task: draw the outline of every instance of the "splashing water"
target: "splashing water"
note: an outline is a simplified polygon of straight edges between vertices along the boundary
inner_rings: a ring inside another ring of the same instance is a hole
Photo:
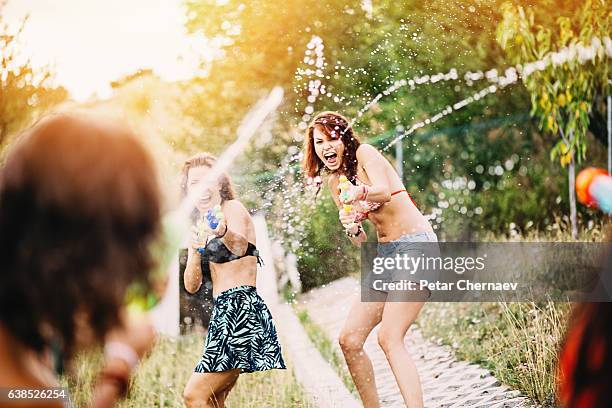
[[[404,132],[400,134],[381,150],[386,151],[393,145],[418,129],[436,122],[440,119],[474,102],[483,98],[487,95],[497,92],[501,88],[494,85],[491,85],[456,103],[452,106],[447,106],[441,111],[431,117],[412,125]],[[515,82],[511,82],[510,84]]]
[[[235,142],[227,148],[224,152],[217,160],[205,177],[198,183],[181,203],[177,211],[180,216],[187,218],[194,208],[199,198],[208,187],[216,182],[220,175],[226,171],[233,162],[243,151],[252,137],[263,123],[267,116],[278,108],[283,98],[283,89],[276,86],[266,98],[262,100],[246,115],[237,131],[238,136]]]
[[[324,79],[330,78],[324,74],[324,70],[327,66],[324,51],[324,45],[323,41],[320,37],[315,35],[308,42],[303,61],[307,66],[307,68],[298,67],[294,76],[298,80],[305,78],[309,79],[306,85],[308,92],[307,100],[308,104],[304,110],[301,120],[298,125],[298,130],[305,130],[314,110],[314,105],[320,96],[325,96],[332,97],[337,101],[341,100],[328,91],[323,83]],[[299,114],[298,101],[296,101],[295,111]],[[294,92],[299,93],[300,89],[295,86]]]
[[[582,64],[592,60],[599,54],[605,53],[608,57],[612,56],[612,41],[609,37],[605,37],[602,42],[599,38],[593,37],[590,45],[573,44],[556,52],[551,52],[541,59],[527,64],[505,69],[505,76],[499,76],[497,69],[469,72],[464,74],[463,79],[468,86],[472,86],[474,82],[484,79],[491,83],[497,83],[501,88],[515,82],[514,78],[517,70],[524,79],[536,71],[541,71],[551,64],[557,66],[576,59]],[[399,80],[366,103],[363,108],[359,110],[355,118],[349,123],[352,125],[383,97],[389,95],[406,86],[410,86],[410,90],[414,90],[417,85],[432,84],[442,81],[459,80],[456,69],[452,67],[447,74],[441,73],[430,75],[425,75],[408,80]],[[506,82],[508,80],[513,82]]]
[[[542,59],[522,65],[506,69],[505,76],[498,77],[496,70],[487,71],[485,77],[491,82],[495,82],[499,85],[492,85],[485,88],[469,97],[462,100],[456,103],[452,106],[448,106],[443,110],[431,117],[410,126],[407,131],[399,135],[383,148],[384,151],[388,150],[393,145],[418,129],[435,122],[441,118],[476,101],[481,99],[487,95],[495,93],[500,89],[517,82],[520,76],[524,80],[534,73],[545,70],[549,65],[558,66],[576,60],[581,64],[584,64],[595,59],[598,55],[612,57],[612,41],[607,36],[603,41],[605,48],[599,38],[593,37],[591,45],[587,46],[576,44],[564,48],[558,52],[552,52],[545,55]],[[471,73],[471,78],[479,80],[482,76],[482,72],[478,73]]]
[[[387,150],[396,143],[419,129],[436,122],[444,117],[508,86],[515,84],[520,79],[524,80],[537,71],[542,71],[552,64],[555,67],[574,60],[582,64],[604,55],[612,56],[612,42],[608,36],[602,40],[594,37],[589,45],[576,44],[548,54],[541,59],[527,64],[514,66],[501,71],[497,69],[470,71],[460,76],[455,68],[451,69],[446,73],[417,76],[411,79],[398,80],[366,103],[351,121],[350,125],[354,124],[378,102],[383,98],[405,87],[414,90],[417,86],[442,82],[461,80],[468,86],[472,86],[478,81],[485,80],[490,84],[466,98],[446,107],[432,116],[408,127],[406,131],[394,138],[383,150]],[[281,230],[286,239],[289,238],[288,246],[294,250],[299,246],[308,245],[304,240],[306,231],[304,218],[308,216],[295,208],[311,208],[315,205],[314,200],[308,199],[297,185],[294,178],[295,168],[290,167],[291,163],[298,160],[301,156],[290,151],[271,182],[272,186],[268,191],[264,207],[272,206],[272,201],[278,199],[275,190],[280,187]],[[300,69],[296,70],[296,79],[312,76],[308,83],[307,104],[297,128],[304,131],[314,111],[314,106],[318,98],[324,95],[333,98],[335,102],[343,101],[345,97],[333,96],[325,87],[324,80],[329,78],[323,71],[326,66],[323,42],[320,37],[313,36],[305,54],[304,62],[314,68]],[[482,211],[474,211],[478,214]],[[315,184],[320,183],[319,179]]]
[[[421,128],[436,122],[451,113],[517,82],[520,77],[524,80],[535,72],[543,70],[551,64],[557,66],[576,59],[581,63],[585,63],[600,55],[612,56],[612,42],[607,36],[603,42],[594,37],[589,46],[577,44],[549,54],[537,61],[504,69],[502,76],[497,69],[467,72],[460,77],[456,69],[451,69],[446,73],[418,76],[408,80],[399,80],[367,102],[350,122],[352,126],[378,102],[383,98],[405,87],[414,90],[417,86],[442,82],[461,80],[468,86],[473,86],[476,81],[485,80],[491,84],[474,93],[470,96],[446,107],[434,115],[407,128],[405,132],[393,139],[383,150],[387,150],[396,143]],[[274,173],[272,179],[267,185],[262,209],[272,207],[275,201],[279,217],[276,230],[282,243],[293,250],[309,245],[305,239],[308,214],[315,206],[314,194],[305,194],[302,181],[306,181],[306,190],[317,191],[321,180],[304,180],[295,163],[302,157],[293,145],[281,163],[280,169]],[[344,96],[333,95],[326,87],[324,81],[331,78],[323,71],[328,65],[325,59],[323,40],[317,36],[313,36],[307,47],[303,61],[308,67],[296,69],[296,80],[307,79],[303,86],[308,90],[307,105],[303,112],[299,111],[297,101],[295,112],[302,115],[297,127],[300,131],[306,129],[308,122],[315,111],[315,105],[318,99],[324,96],[331,98],[337,103],[346,100]],[[334,67],[336,71],[343,68],[339,60]],[[298,134],[294,139],[299,142],[304,137]],[[302,89],[297,87],[293,90],[299,94]],[[475,210],[476,214],[482,213]]]

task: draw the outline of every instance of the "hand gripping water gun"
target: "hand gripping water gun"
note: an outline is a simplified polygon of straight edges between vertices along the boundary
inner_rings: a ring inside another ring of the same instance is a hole
[[[598,208],[608,214],[612,214],[612,178],[606,170],[594,167],[590,167],[581,171],[576,178],[576,191],[578,200],[589,207]]]
[[[195,229],[197,236],[198,241],[202,242],[211,230],[215,230],[219,226],[220,222],[224,219],[224,215],[219,204],[212,209],[209,209],[204,217],[201,218],[197,221]],[[199,248],[198,250],[203,256],[204,252],[204,248]]]
[[[346,203],[346,201],[350,197],[348,196],[350,188],[352,185],[344,174],[339,177],[339,182],[338,187],[340,191],[339,195],[340,199],[343,203],[343,207],[344,211],[348,214],[352,211],[352,204]]]
[[[151,279],[152,287],[148,287],[142,282],[136,282],[130,285],[127,290],[125,303],[130,314],[135,315],[143,314],[151,309],[159,303],[164,292],[168,277],[167,272],[170,265],[176,258],[181,245],[182,239],[189,233],[190,225],[189,220],[177,212],[172,212],[165,215],[162,220],[161,231],[158,238],[152,243],[149,250],[155,262],[155,268],[151,273]]]
[[[213,208],[208,210],[207,215],[206,213],[206,218],[211,229],[214,230],[216,229],[224,218],[224,215],[221,209],[221,205],[217,205]]]
[[[197,238],[198,242],[203,242],[209,230],[210,229],[208,224],[203,217],[200,217],[196,223],[195,230],[196,235],[197,233]]]
[[[350,183],[345,175],[341,175],[339,178],[339,182],[338,187],[340,191],[339,195],[340,199],[343,203],[343,209],[346,214],[350,214],[353,208],[353,205],[345,202],[349,197],[349,191],[352,186],[352,183]],[[354,223],[347,225],[346,229],[350,229],[354,224]]]

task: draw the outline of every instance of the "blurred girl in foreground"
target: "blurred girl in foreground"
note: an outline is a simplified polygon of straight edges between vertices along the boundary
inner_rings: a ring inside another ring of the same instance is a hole
[[[105,343],[105,360],[94,389],[90,407],[111,407],[126,394],[130,377],[139,360],[152,345],[155,335],[151,325],[144,320],[134,323],[127,320],[122,307],[128,286],[135,281],[148,286],[152,260],[148,248],[158,231],[160,215],[160,198],[153,162],[143,147],[127,129],[86,117],[62,114],[47,117],[22,134],[11,150],[0,175],[0,332],[0,387],[25,389],[59,387],[49,356],[50,349],[59,349],[69,363],[77,351]],[[62,407],[58,400],[49,403],[31,402],[41,407]],[[18,402],[7,402],[3,407],[24,406]]]

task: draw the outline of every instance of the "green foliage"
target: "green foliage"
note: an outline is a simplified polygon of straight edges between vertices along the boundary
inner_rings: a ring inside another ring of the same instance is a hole
[[[377,2],[372,19],[361,19],[353,29],[355,38],[352,43],[342,47],[333,57],[332,62],[342,61],[340,72],[332,72],[334,80],[332,84],[336,94],[345,95],[352,103],[347,107],[345,102],[337,103],[324,99],[322,108],[340,109],[352,117],[370,99],[398,80],[456,69],[460,76],[467,71],[480,70],[506,66],[505,58],[502,51],[495,43],[494,34],[499,16],[496,3],[442,1],[438,2],[423,2],[413,1],[399,2]],[[356,128],[363,135],[373,135],[401,124],[405,126],[431,115],[471,94],[474,90],[462,83],[441,83],[427,84],[412,89],[406,87],[380,100],[372,111],[358,121]],[[470,122],[475,113],[480,117],[497,116],[497,111],[505,104],[507,109],[513,106],[511,93],[503,104],[494,100],[474,104],[436,123],[432,128],[443,128],[453,124]],[[489,104],[494,104],[487,111],[483,113],[483,109]]]
[[[287,212],[284,200],[273,200],[269,207],[263,198],[272,191],[279,194],[288,186],[274,177],[281,167],[292,165],[286,158],[298,152],[303,130],[295,125],[309,121],[314,113],[331,108],[358,119],[354,126],[362,141],[375,138],[401,125],[405,127],[431,116],[488,85],[481,81],[464,81],[463,73],[497,68],[501,72],[516,63],[507,47],[503,48],[495,37],[499,26],[504,23],[503,1],[376,2],[371,16],[362,10],[360,1],[342,2],[334,0],[277,2],[261,0],[246,3],[230,0],[224,2],[187,0],[188,29],[218,43],[222,56],[210,66],[208,76],[191,81],[186,89],[187,111],[202,128],[202,137],[194,141],[195,145],[222,149],[232,137],[235,126],[252,103],[271,86],[279,84],[287,90],[285,103],[267,137],[258,139],[240,162],[242,170],[236,179],[256,204],[269,210],[271,217],[292,218],[296,214]],[[439,193],[461,194],[465,202],[456,208],[452,204],[438,215],[438,230],[449,238],[475,236],[482,231],[504,231],[512,221],[520,228],[544,228],[554,215],[567,209],[567,195],[560,192],[566,182],[561,173],[547,165],[549,153],[556,145],[536,131],[537,122],[529,119],[530,92],[524,87],[513,86],[477,101],[416,132],[404,140],[404,182],[424,213],[439,211]],[[317,249],[302,250],[300,266],[311,277],[326,269],[316,262],[339,246],[329,229],[339,227],[336,214],[330,213],[328,220],[318,214],[304,226],[304,235],[281,232],[290,250],[296,235],[306,248],[312,243]],[[456,68],[460,80],[403,88],[382,98],[360,118],[356,114],[369,101],[396,81],[426,74],[445,73]],[[576,14],[585,8],[572,1],[554,2],[546,0],[538,3],[542,25],[549,28],[559,16]],[[323,39],[325,63],[316,75],[304,74],[312,65],[305,60],[308,43],[314,35]],[[474,181],[474,188],[467,193],[445,189],[442,184],[457,178]],[[309,81],[319,79],[327,92],[313,103],[308,101]],[[489,174],[489,168],[504,167],[503,175]],[[390,142],[389,138],[375,145],[380,148]],[[510,159],[514,163],[511,170],[504,168]],[[274,221],[277,231],[287,227]],[[301,213],[310,215],[313,210],[304,209]],[[322,201],[331,199],[321,196],[316,209]],[[601,19],[593,14],[589,21]],[[298,177],[290,183],[302,183]]]
[[[210,145],[212,136],[219,141],[213,145],[220,148],[233,138],[236,127],[251,106],[273,86],[280,85],[286,90],[284,107],[281,112],[285,130],[292,119],[290,114],[293,101],[302,96],[289,93],[297,66],[301,63],[306,45],[313,33],[325,37],[330,43],[347,41],[350,37],[349,26],[364,16],[357,0],[348,1],[328,0],[320,2],[289,0],[281,3],[269,0],[257,0],[246,2],[231,0],[220,2],[212,0],[186,0],[187,28],[191,33],[200,33],[218,46],[223,56],[207,67],[208,75],[186,83],[185,98],[190,101],[187,111],[201,126],[203,136],[197,143],[201,145]],[[354,11],[353,15],[343,12],[349,9]]]
[[[585,158],[587,148],[585,136],[590,124],[590,114],[597,89],[609,90],[608,77],[608,57],[600,41],[609,35],[612,19],[609,6],[604,0],[587,0],[578,7],[570,10],[571,14],[558,16],[554,29],[548,24],[543,24],[542,18],[548,21],[550,17],[537,8],[525,8],[508,3],[503,4],[503,19],[499,26],[497,36],[499,43],[507,52],[513,62],[523,64],[548,57],[551,52],[567,50],[571,57],[566,63],[558,64],[553,61],[543,71],[537,71],[522,79],[531,96],[531,114],[538,117],[540,129],[562,136],[551,152],[551,159],[559,158],[562,166],[568,164],[574,156],[580,161]],[[568,48],[576,45],[591,46],[600,45],[593,60],[580,64],[581,54],[572,56]]]
[[[66,99],[68,95],[66,89],[51,86],[52,74],[48,68],[34,69],[28,59],[24,58],[23,47],[20,36],[28,19],[23,21],[20,27],[16,29],[10,27],[4,22],[1,12],[2,2],[0,2],[0,151],[8,144],[10,136],[22,129],[33,120],[51,107]]]
[[[539,304],[531,303],[490,303],[430,303],[425,306],[419,316],[417,323],[424,334],[440,344],[450,345],[459,359],[473,362],[488,368],[504,384],[520,390],[543,407],[555,407],[556,378],[555,378],[558,349],[563,337],[567,320],[570,314],[570,305],[566,303],[543,302]]]
[[[537,133],[525,136],[515,129],[504,130],[492,129],[478,134],[470,132],[454,136],[458,143],[465,143],[465,149],[459,154],[465,165],[458,166],[449,161],[443,165],[444,171],[441,178],[422,191],[411,185],[415,199],[420,206],[433,207],[435,218],[432,222],[442,231],[441,237],[448,239],[479,239],[486,231],[507,232],[507,227],[511,222],[521,227],[543,228],[552,221],[552,214],[565,212],[568,203],[559,197],[563,195],[564,180],[559,169],[551,168],[547,159],[547,151],[552,143]],[[423,179],[419,174],[422,165],[426,173],[428,156],[420,152],[414,155],[419,161],[419,168],[410,170],[417,181]],[[484,140],[489,149],[482,149],[479,140]],[[448,149],[447,145],[440,144],[439,149]]]
[[[129,395],[116,406],[122,408],[163,407],[184,407],[183,390],[191,374],[194,363],[202,353],[204,336],[200,334],[191,334],[177,339],[163,336],[159,338],[156,344],[146,358],[141,363],[131,383]],[[274,407],[278,408],[295,407],[313,407],[310,398],[298,383],[291,368],[291,361],[287,361],[288,370],[274,370],[241,376],[228,398],[228,405],[242,407]],[[72,375],[61,378],[61,385],[68,387],[74,406],[86,407],[91,397],[97,374],[102,367],[103,360],[101,350],[77,355]]]
[[[304,215],[309,221],[302,244],[296,251],[303,289],[307,290],[335,280],[359,270],[359,250],[351,244],[338,220],[338,210],[328,192],[324,192],[317,200],[316,205],[309,214]]]

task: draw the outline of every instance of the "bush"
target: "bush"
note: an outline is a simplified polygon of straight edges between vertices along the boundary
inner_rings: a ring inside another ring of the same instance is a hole
[[[302,244],[296,252],[303,289],[307,290],[319,286],[359,270],[359,249],[353,246],[345,234],[343,228],[338,219],[338,210],[328,191],[324,191],[317,199],[316,203],[309,215]]]

